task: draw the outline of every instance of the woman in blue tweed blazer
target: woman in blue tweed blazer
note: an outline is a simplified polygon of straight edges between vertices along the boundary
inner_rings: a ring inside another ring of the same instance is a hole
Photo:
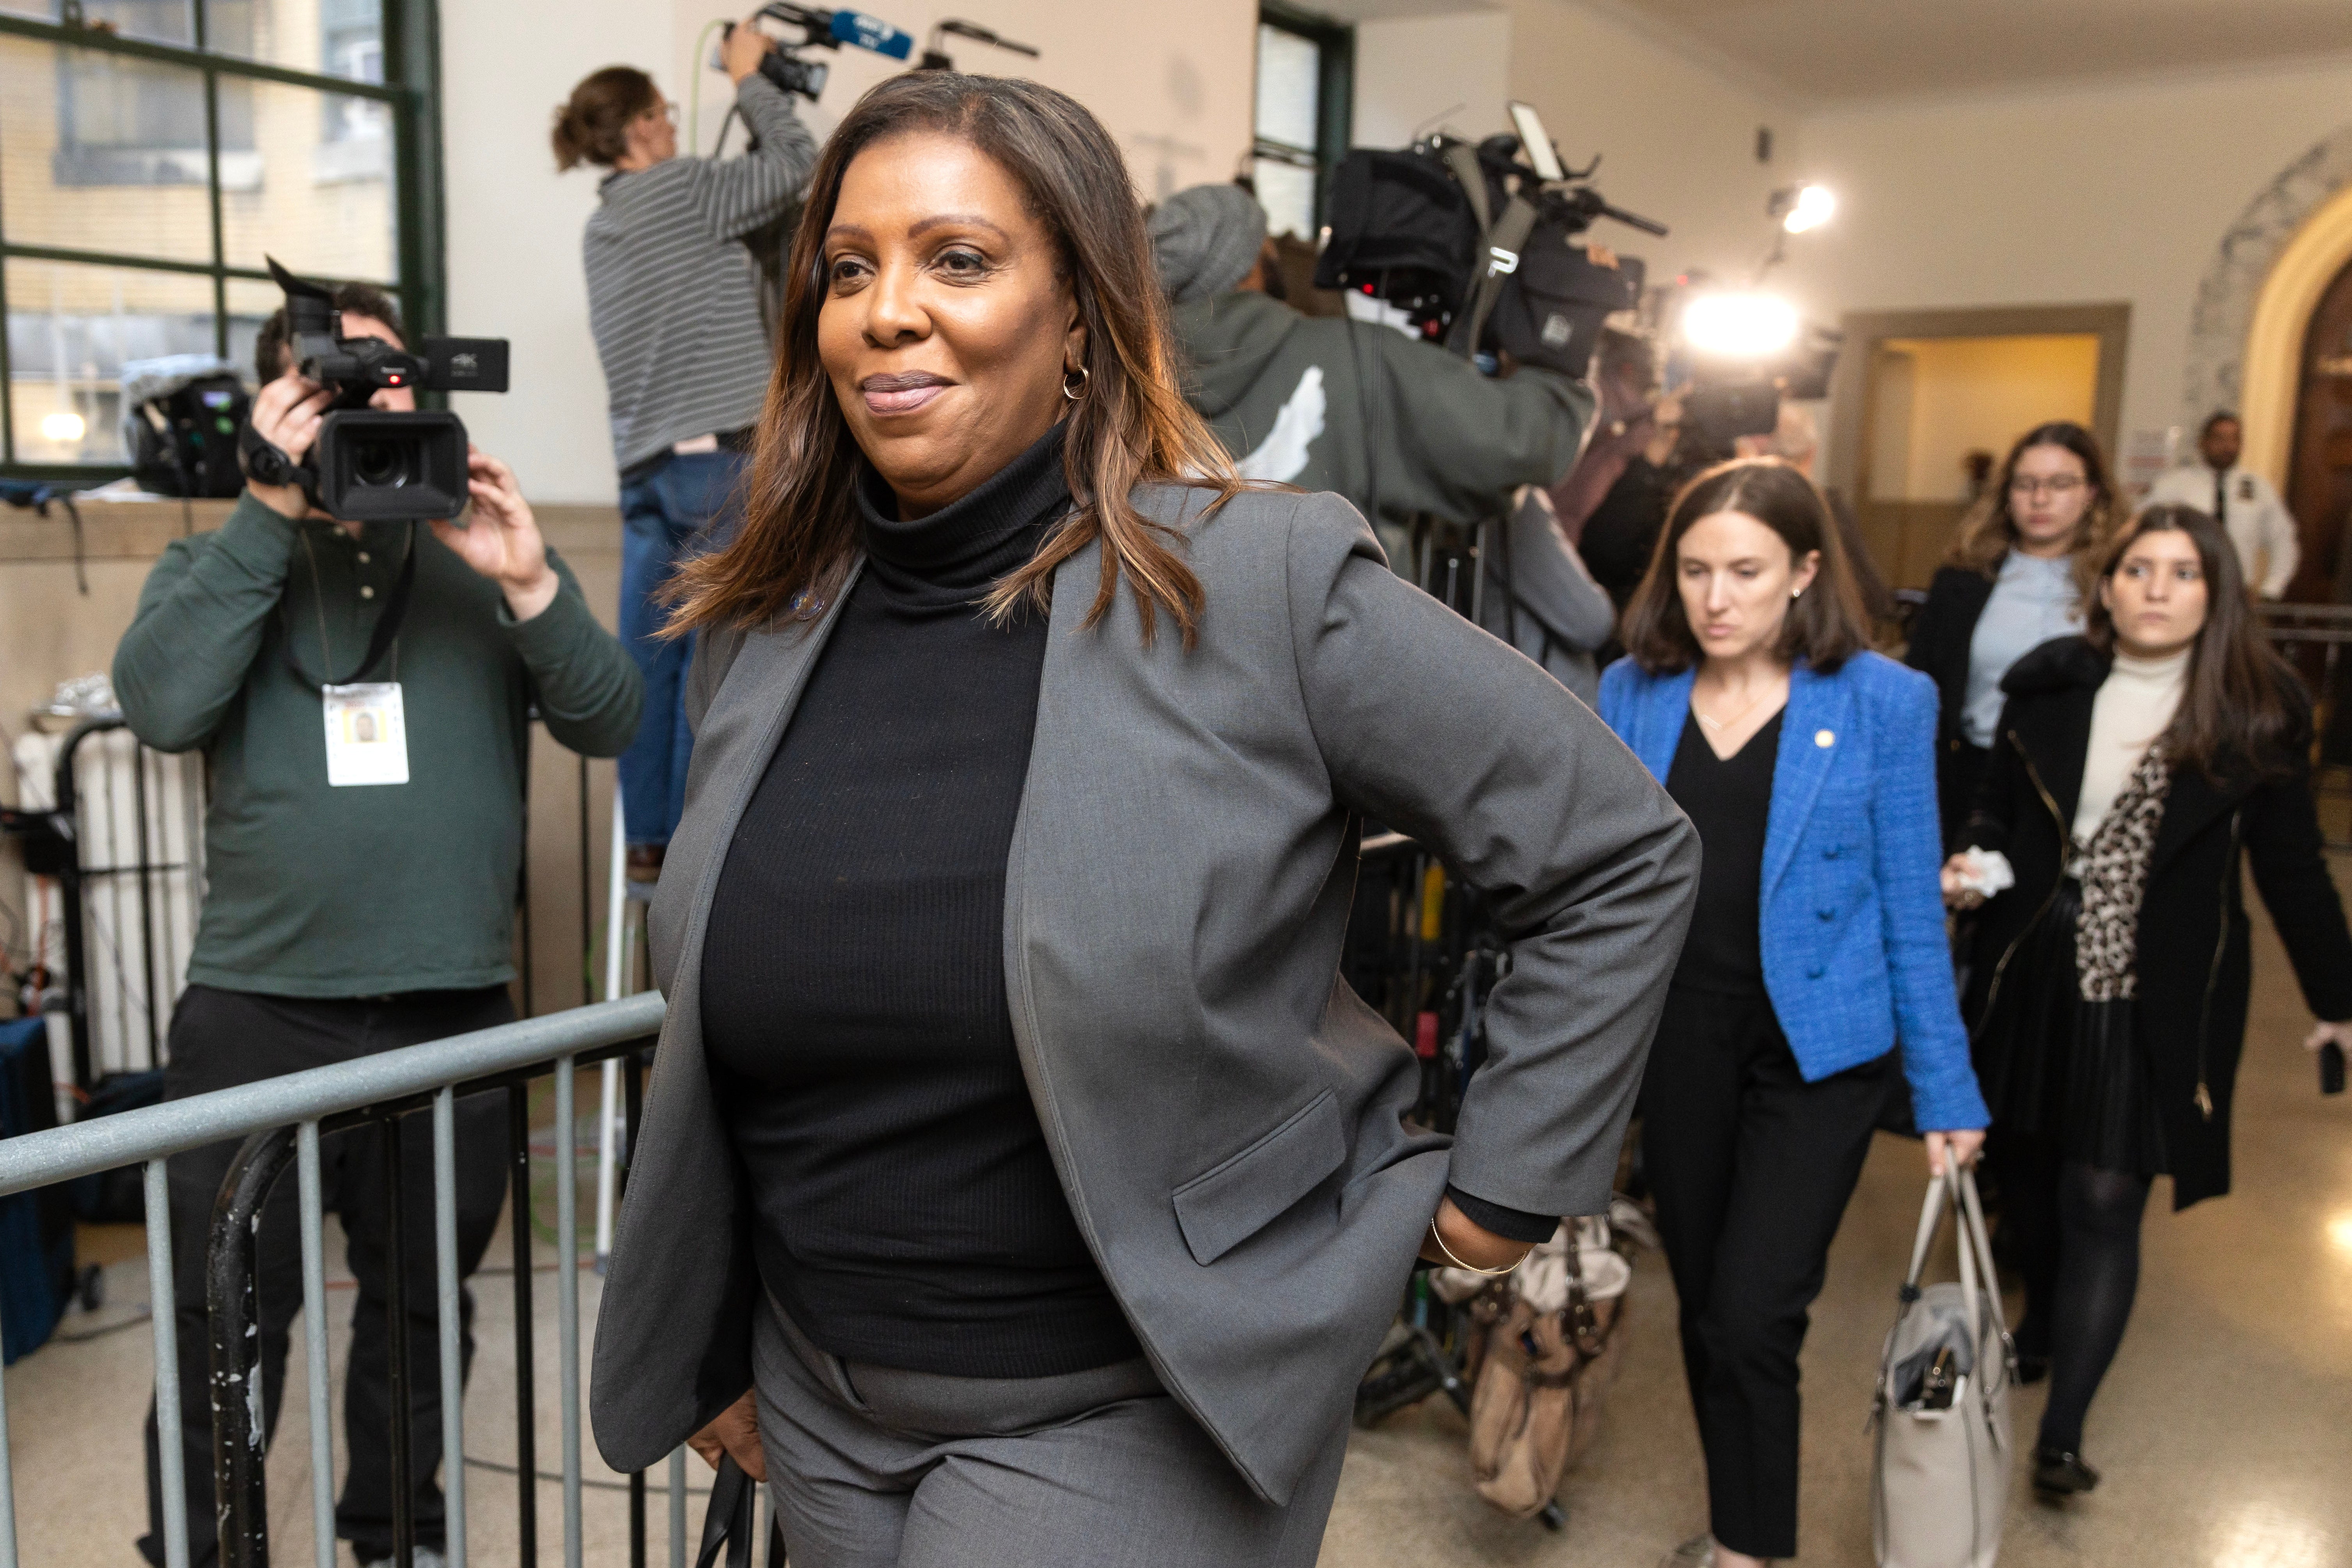
[[[1681,1305],[1681,1344],[1709,1473],[1711,1529],[1667,1559],[1738,1568],[1796,1552],[1799,1352],[1832,1237],[1857,1180],[1890,1084],[1896,1038],[1932,1168],[1975,1158],[1988,1118],[1971,1068],[1944,934],[1935,769],[1937,694],[1928,679],[1866,649],[1866,621],[1820,493],[1793,468],[1764,460],[1724,464],[1703,474],[1679,495],[1622,628],[1630,654],[1603,675],[1600,711],[1695,822],[1705,851],[1699,898],[1641,1091],[1644,1162]]]

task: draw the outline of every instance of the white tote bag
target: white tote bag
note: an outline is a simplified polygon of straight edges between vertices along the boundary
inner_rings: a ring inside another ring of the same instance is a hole
[[[1874,1531],[1877,1563],[1884,1568],[1992,1568],[2005,1516],[2012,1451],[2010,1404],[2015,1367],[1973,1175],[1948,1163],[1946,1176],[1929,1181],[1898,1316],[1886,1342],[1874,1404]],[[1947,1210],[1958,1221],[1958,1280],[1920,1288],[1926,1262]]]

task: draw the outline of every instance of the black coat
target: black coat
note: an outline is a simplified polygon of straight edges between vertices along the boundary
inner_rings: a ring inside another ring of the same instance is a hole
[[[1956,565],[1939,568],[1911,626],[1906,662],[1934,679],[1939,694],[1939,721],[1937,741],[1938,786],[1946,843],[1952,845],[1972,803],[1982,760],[1961,732],[1960,722],[1966,697],[1973,634],[1995,586],[1995,576]]]
[[[2326,863],[2299,741],[2291,774],[2262,779],[2242,763],[2224,764],[2218,783],[2192,766],[2173,774],[2137,921],[2136,1037],[2147,1056],[2174,1181],[2176,1209],[2230,1190],[2229,1126],[2234,1079],[2242,1047],[2250,989],[2249,927],[2242,896],[2242,848],[2313,1013],[2327,1021],[2352,1019],[2352,934]],[[2047,642],[2019,661],[2003,682],[2008,703],[1962,842],[2007,855],[2018,883],[1986,904],[1977,928],[1968,1016],[1979,1027],[1975,1063],[1996,1114],[2008,1073],[2031,1065],[2010,1061],[2005,1040],[1980,1027],[2005,959],[2018,947],[2057,889],[2081,785],[2095,695],[2110,662],[2077,636]]]

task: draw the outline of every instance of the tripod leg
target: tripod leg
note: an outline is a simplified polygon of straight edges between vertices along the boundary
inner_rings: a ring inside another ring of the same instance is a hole
[[[1465,1417],[1470,1414],[1471,1391],[1462,1378],[1459,1369],[1432,1332],[1424,1327],[1416,1327],[1413,1331],[1417,1356],[1438,1381],[1440,1387]]]

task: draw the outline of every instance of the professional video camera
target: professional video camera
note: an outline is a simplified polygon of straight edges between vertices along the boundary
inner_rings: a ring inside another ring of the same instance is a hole
[[[248,479],[268,485],[299,484],[316,507],[338,518],[356,521],[415,521],[455,518],[467,501],[467,437],[462,422],[449,411],[383,411],[368,406],[376,390],[507,392],[509,344],[503,339],[427,337],[421,340],[422,354],[412,354],[377,338],[342,336],[341,316],[328,289],[295,277],[269,258],[270,273],[285,293],[290,353],[298,374],[334,392],[308,460],[299,464],[246,424],[239,437],[239,455]]]
[[[1793,306],[1767,293],[1716,290],[1704,275],[1682,278],[1650,303],[1666,342],[1676,345],[1670,357],[1667,380],[1680,391],[1685,444],[1694,461],[1711,462],[1732,455],[1738,437],[1769,435],[1777,428],[1781,400],[1812,400],[1827,396],[1843,340],[1842,332],[1802,321]]]
[[[1599,163],[1569,171],[1530,105],[1509,105],[1517,133],[1493,136],[1475,145],[1440,132],[1402,152],[1358,150],[1342,160],[1332,184],[1329,239],[1316,268],[1317,287],[1363,291],[1403,311],[1423,335],[1466,357],[1501,350],[1522,361],[1581,375],[1608,314],[1636,305],[1643,272],[1638,258],[1622,258],[1615,268],[1594,265],[1574,240],[1603,216],[1658,237],[1665,226],[1611,205],[1588,182]]]
[[[877,17],[854,11],[814,8],[780,1],[762,6],[756,15],[802,31],[799,39],[783,39],[761,60],[759,72],[785,92],[797,94],[814,102],[821,96],[829,74],[829,63],[803,58],[793,51],[807,48],[837,49],[845,43],[900,60],[910,58],[915,41],[910,34]],[[723,31],[721,47],[733,30],[732,23]]]

